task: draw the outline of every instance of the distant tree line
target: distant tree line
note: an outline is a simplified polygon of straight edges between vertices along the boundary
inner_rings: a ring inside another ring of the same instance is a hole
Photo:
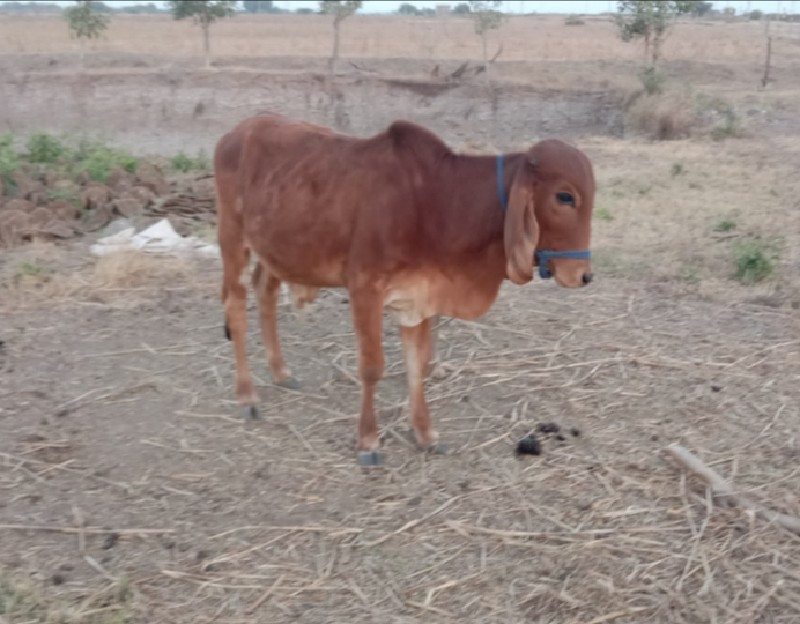
[[[435,9],[429,8],[418,8],[413,5],[409,3],[402,3],[398,9],[398,13],[401,15],[410,16],[435,16],[436,13]]]
[[[54,3],[46,2],[30,2],[9,2],[0,4],[0,13],[14,13],[25,14],[34,13],[38,14],[47,13],[60,13],[63,8]]]
[[[50,2],[35,1],[21,2],[15,1],[0,4],[0,13],[9,14],[36,14],[61,13],[69,8]],[[168,9],[161,9],[153,2],[137,4],[128,4],[118,7],[110,6],[99,0],[90,0],[91,11],[100,14],[109,14],[113,13],[124,14],[146,14],[167,13]]]
[[[247,13],[255,14],[264,13],[279,13],[284,11],[275,7],[273,0],[245,0],[242,2],[244,11]]]
[[[116,10],[120,13],[137,15],[142,14],[155,14],[163,11],[154,3],[150,2],[146,4],[127,5]]]

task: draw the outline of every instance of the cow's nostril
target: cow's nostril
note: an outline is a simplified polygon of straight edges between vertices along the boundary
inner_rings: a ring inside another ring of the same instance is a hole
[[[582,277],[582,281],[584,285],[588,285],[592,280],[594,275],[590,272],[586,272],[588,273],[584,273]]]

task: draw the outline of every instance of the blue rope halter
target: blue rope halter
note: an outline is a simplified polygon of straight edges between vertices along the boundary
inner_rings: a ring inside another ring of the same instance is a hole
[[[503,173],[504,161],[504,156],[501,154],[496,157],[497,171],[497,185],[498,195],[504,214],[507,213],[508,207],[507,196],[506,198],[504,187],[504,177]]]
[[[534,253],[534,257],[538,262],[539,274],[542,279],[548,279],[552,277],[552,273],[549,269],[549,262],[553,259],[591,259],[591,250],[573,251],[564,251],[544,250],[536,249]],[[508,202],[504,187],[504,178],[503,174],[504,168],[504,156],[501,154],[496,157],[497,171],[497,185],[498,195],[504,214],[508,212]]]

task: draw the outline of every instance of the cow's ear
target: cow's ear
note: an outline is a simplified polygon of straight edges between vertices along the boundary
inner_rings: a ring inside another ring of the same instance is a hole
[[[534,195],[536,182],[534,165],[527,159],[514,176],[509,194],[508,210],[505,218],[504,233],[504,243],[506,259],[506,268],[508,279],[517,284],[523,284],[532,281],[534,269],[534,254],[539,238],[539,227],[535,216]]]

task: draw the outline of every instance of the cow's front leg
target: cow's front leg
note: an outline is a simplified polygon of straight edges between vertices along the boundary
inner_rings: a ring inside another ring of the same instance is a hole
[[[380,446],[374,400],[377,385],[384,373],[384,358],[382,344],[383,303],[379,294],[371,289],[362,291],[351,291],[350,296],[352,316],[359,349],[359,372],[362,384],[362,406],[358,425],[356,447],[358,464],[369,466],[382,464],[382,454],[378,452]]]
[[[417,443],[421,448],[439,453],[445,453],[447,448],[438,443],[438,434],[431,426],[429,410],[424,395],[424,379],[431,360],[432,348],[431,319],[425,319],[419,325],[412,327],[401,327],[401,335],[407,370],[410,415]]]

